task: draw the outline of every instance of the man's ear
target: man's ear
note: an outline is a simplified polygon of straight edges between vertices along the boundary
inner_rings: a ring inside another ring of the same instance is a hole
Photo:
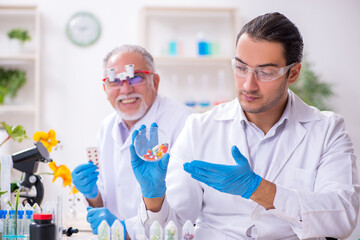
[[[154,87],[157,93],[158,89],[160,80],[160,76],[158,74],[154,74],[153,79]]]
[[[298,63],[294,65],[291,69],[289,75],[289,79],[288,83],[291,84],[295,83],[299,76],[301,68],[301,63]]]

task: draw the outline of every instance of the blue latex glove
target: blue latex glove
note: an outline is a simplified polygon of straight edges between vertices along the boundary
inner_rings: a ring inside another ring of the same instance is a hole
[[[100,224],[103,220],[106,220],[110,227],[111,227],[114,222],[117,218],[117,217],[110,212],[107,208],[97,208],[87,207],[88,212],[87,215],[87,222],[89,222],[91,226],[92,230],[94,234],[98,234],[98,228]],[[124,228],[124,239],[126,239],[126,227],[124,219],[123,221],[120,221]]]
[[[143,196],[147,198],[158,198],[163,197],[166,191],[166,184],[165,180],[169,159],[169,155],[167,152],[158,162],[148,162],[141,159],[137,154],[135,150],[134,143],[135,138],[138,132],[138,130],[134,130],[132,137],[132,145],[130,145],[131,163],[135,176],[140,185]],[[158,140],[157,137],[157,132],[149,136],[151,138],[149,140],[145,138],[140,141],[145,145],[143,146],[150,146],[154,144],[156,145]],[[139,128],[139,131],[146,128],[144,124]],[[152,123],[151,126],[153,127],[157,127],[157,123]]]
[[[196,160],[189,163],[184,163],[184,170],[189,173],[190,173],[193,178],[204,183],[213,188],[221,192],[228,193],[241,196],[244,198],[249,199],[252,194],[258,187],[262,179],[259,175],[255,174],[250,167],[248,161],[240,152],[236,146],[233,146],[231,150],[233,158],[237,164],[235,165],[227,165],[215,164]]]
[[[72,180],[75,186],[86,198],[91,199],[95,198],[97,196],[98,192],[98,188],[96,184],[96,183],[98,179],[99,172],[95,170],[97,170],[97,166],[96,166],[91,162],[88,163],[79,165],[71,172]]]

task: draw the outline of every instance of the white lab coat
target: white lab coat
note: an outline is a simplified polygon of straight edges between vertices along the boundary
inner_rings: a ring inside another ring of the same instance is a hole
[[[146,210],[142,202],[139,213],[141,221],[147,229],[155,219],[165,225],[171,219],[180,227],[188,219],[197,224],[196,240],[251,239],[301,239],[331,236],[341,238],[349,236],[356,225],[359,207],[359,179],[351,141],[345,130],[343,120],[340,116],[330,112],[322,112],[303,103],[296,95],[289,91],[289,98],[291,102],[290,118],[281,134],[279,143],[276,149],[266,176],[260,176],[278,185],[274,202],[275,210],[267,210],[253,201],[234,195],[223,193],[193,179],[183,170],[183,163],[198,160],[231,165],[236,164],[231,154],[231,146],[236,145],[242,154],[249,159],[247,143],[240,121],[241,108],[237,98],[229,103],[223,104],[206,113],[189,117],[172,150],[166,183],[168,188],[162,209],[157,214]]]
[[[97,183],[105,207],[106,207],[121,220],[126,220],[127,230],[131,233],[136,218],[138,207],[140,203],[142,194],[138,183],[134,175],[131,165],[131,161],[129,147],[132,142],[132,133],[134,129],[138,129],[143,124],[150,126],[152,122],[156,122],[161,129],[165,132],[170,141],[170,147],[174,142],[182,128],[188,115],[193,111],[180,103],[169,98],[157,96],[153,104],[145,116],[136,123],[131,130],[125,142],[122,141],[119,128],[119,123],[121,120],[116,112],[108,116],[101,124],[97,139],[97,144],[100,156],[99,165],[99,179]]]

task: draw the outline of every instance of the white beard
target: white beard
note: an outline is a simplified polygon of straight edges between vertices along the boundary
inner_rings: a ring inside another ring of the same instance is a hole
[[[116,106],[115,110],[122,120],[129,121],[134,121],[139,119],[143,117],[145,114],[148,108],[148,107],[142,95],[141,94],[133,93],[134,94],[125,95],[121,95],[116,98]],[[141,102],[140,105],[140,107],[137,112],[131,115],[124,113],[119,109],[118,105],[119,101],[124,99],[128,99],[129,98],[139,98]]]

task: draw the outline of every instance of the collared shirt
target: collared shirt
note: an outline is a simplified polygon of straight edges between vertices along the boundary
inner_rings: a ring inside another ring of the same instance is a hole
[[[128,137],[130,132],[130,130],[122,120],[121,120],[118,125],[119,125],[119,129],[122,141],[124,143]]]
[[[268,170],[272,161],[272,157],[275,155],[275,150],[274,146],[276,146],[280,140],[279,136],[281,135],[286,125],[287,121],[289,121],[291,105],[291,98],[289,98],[286,105],[285,109],[278,122],[277,121],[265,136],[264,132],[253,123],[248,121],[242,109],[240,112],[240,121],[245,133],[248,148],[249,156],[248,160],[252,168],[255,172],[261,176],[266,176]]]

